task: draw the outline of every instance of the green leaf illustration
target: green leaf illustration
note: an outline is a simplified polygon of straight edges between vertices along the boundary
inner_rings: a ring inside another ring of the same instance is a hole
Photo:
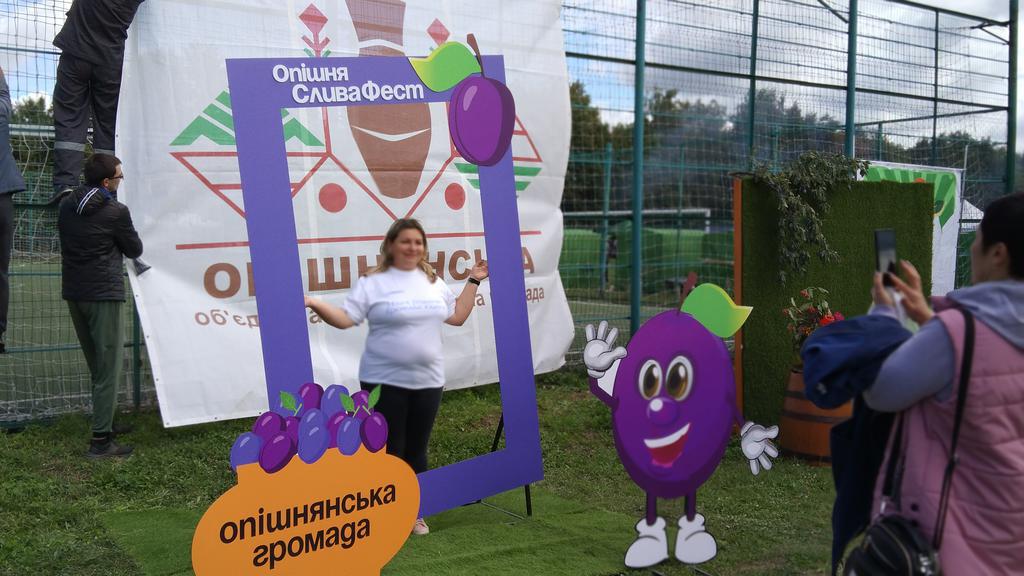
[[[956,195],[956,179],[953,174],[945,173],[940,175],[935,184],[935,212],[939,219],[940,223],[940,227],[944,227],[954,214],[957,200]]]
[[[687,296],[681,309],[692,316],[711,332],[722,338],[726,338],[738,331],[752,311],[751,307],[737,306],[723,289],[716,285],[705,283],[697,287]]]
[[[285,409],[291,412],[297,412],[297,405],[296,398],[291,394],[287,392],[282,391],[280,394],[280,405]]]
[[[353,413],[356,411],[353,399],[348,394],[342,394],[340,397],[343,406],[347,413]]]
[[[427,58],[413,58],[409,59],[416,73],[425,86],[435,92],[442,92],[450,89],[464,79],[472,74],[482,72],[479,63],[471,51],[463,44],[456,42],[447,42],[436,48]]]
[[[379,400],[381,393],[381,386],[379,385],[371,391],[369,397],[368,402],[368,406],[371,410],[376,405]]]
[[[870,181],[877,181],[890,180],[900,182],[928,182],[934,184],[934,213],[939,219],[940,227],[944,227],[953,216],[958,201],[956,195],[956,178],[952,172],[923,171],[908,169],[871,166],[865,180]]]

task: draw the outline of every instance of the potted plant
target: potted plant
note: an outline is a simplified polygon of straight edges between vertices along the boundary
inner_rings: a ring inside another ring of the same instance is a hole
[[[796,298],[790,298],[790,305],[782,310],[787,317],[787,330],[791,336],[794,371],[802,371],[802,361],[800,357],[800,350],[807,339],[816,329],[844,319],[843,315],[838,312],[833,312],[827,299],[830,293],[825,289],[818,287],[809,287],[800,291],[799,295],[801,302],[797,302]]]
[[[783,452],[803,458],[815,464],[825,465],[830,462],[829,433],[832,426],[849,417],[852,409],[849,403],[834,409],[820,409],[805,397],[800,351],[809,336],[819,328],[844,319],[842,313],[833,311],[828,301],[828,290],[818,287],[809,287],[799,291],[799,298],[790,298],[790,305],[782,310],[787,319],[787,328],[792,344],[792,367],[789,377],[780,424],[780,442]]]

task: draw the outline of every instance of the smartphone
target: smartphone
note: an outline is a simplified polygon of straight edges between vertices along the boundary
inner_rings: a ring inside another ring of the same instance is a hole
[[[897,274],[896,262],[897,264],[895,233],[893,229],[876,229],[874,232],[875,238],[876,260],[876,270],[883,273],[883,284],[888,287],[893,285],[889,274]]]

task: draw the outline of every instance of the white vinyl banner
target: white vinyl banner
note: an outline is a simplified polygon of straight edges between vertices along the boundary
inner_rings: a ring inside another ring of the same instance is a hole
[[[957,247],[962,206],[963,170],[958,169],[880,162],[872,162],[865,180],[872,181],[888,180],[902,182],[926,182],[934,184],[934,215],[933,238],[932,281],[931,291],[932,295],[944,295],[955,288]]]
[[[570,120],[567,71],[557,0],[490,1],[288,0],[164,0],[144,3],[129,33],[119,110],[117,150],[127,176],[121,191],[145,245],[144,261],[153,267],[141,275],[130,272],[165,426],[173,426],[251,416],[268,408],[231,108],[224,59],[380,55],[425,56],[446,40],[463,42],[473,33],[483,53],[503,56],[517,117],[512,141],[534,366],[536,373],[560,368],[573,335],[572,321],[558,271],[562,234],[561,197],[569,150]],[[302,270],[282,270],[281,274],[301,274],[308,293],[339,305],[357,278],[376,265],[383,234],[396,218],[417,217],[428,231],[428,256],[442,278],[459,294],[475,259],[485,258],[478,169],[458,156],[450,137],[445,104],[355,107],[284,109],[280,114],[291,175],[294,215],[297,231]],[[488,281],[483,282],[470,320],[462,327],[445,326],[445,358],[449,390],[498,380]],[[358,368],[367,326],[340,331],[307,314],[316,381],[358,388]]]

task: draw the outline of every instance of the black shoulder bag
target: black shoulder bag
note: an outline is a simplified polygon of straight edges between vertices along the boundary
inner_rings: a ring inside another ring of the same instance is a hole
[[[961,367],[949,460],[945,469],[933,539],[930,544],[912,522],[903,516],[894,514],[880,516],[865,530],[863,538],[859,545],[850,552],[843,563],[842,574],[849,576],[879,575],[934,576],[941,574],[938,552],[941,546],[952,478],[958,459],[956,451],[972,367],[975,335],[974,318],[968,310],[961,309],[965,322],[964,352]],[[892,447],[881,494],[898,506],[904,462],[902,456],[903,416],[901,413],[893,440]]]

